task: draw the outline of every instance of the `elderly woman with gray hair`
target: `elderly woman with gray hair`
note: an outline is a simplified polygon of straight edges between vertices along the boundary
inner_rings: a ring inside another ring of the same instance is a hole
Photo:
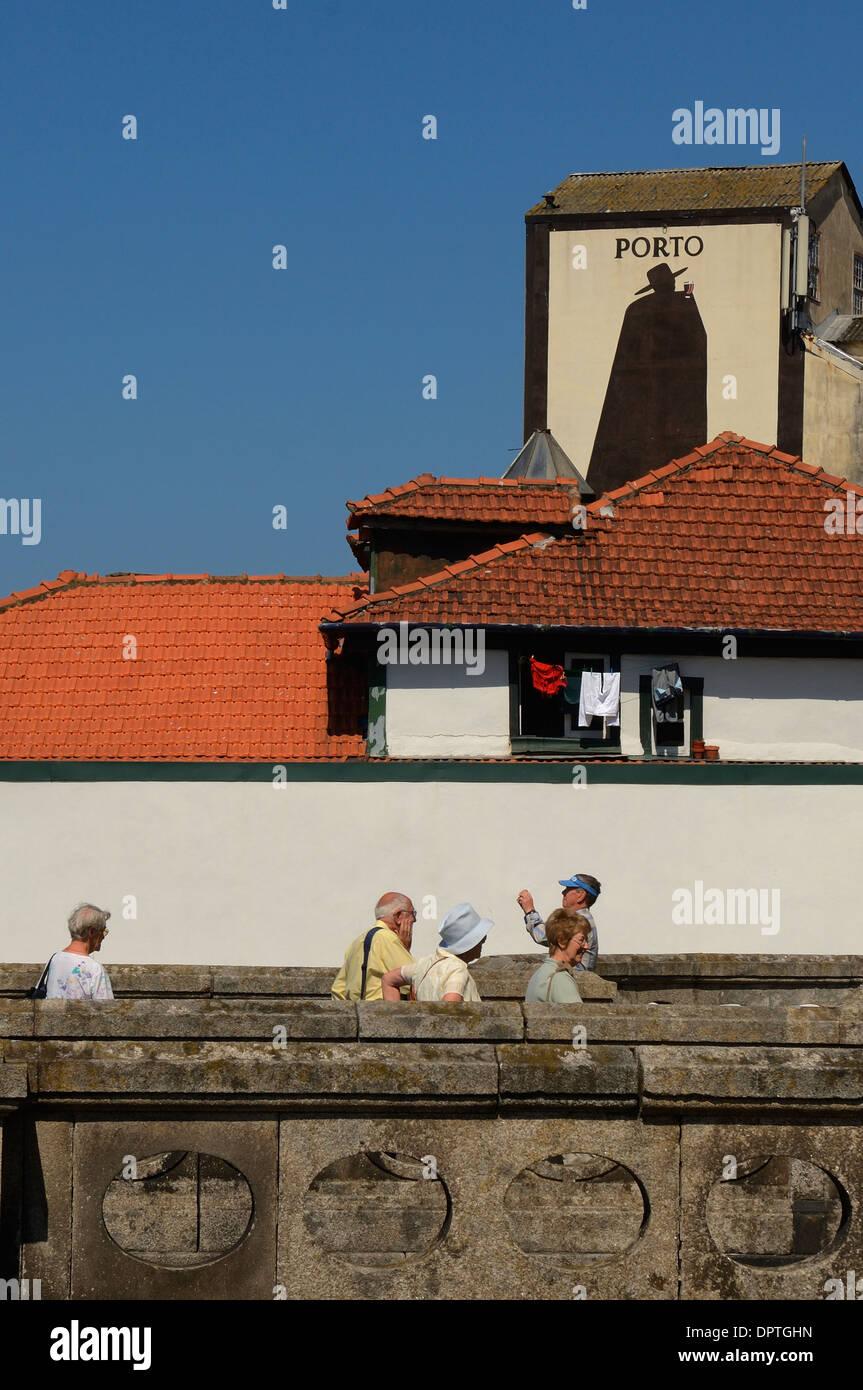
[[[91,957],[99,950],[108,931],[106,924],[111,914],[85,902],[76,907],[67,921],[71,939],[70,945],[52,956],[48,969],[46,998],[80,1000],[109,1000],[114,998],[109,978],[102,965]]]

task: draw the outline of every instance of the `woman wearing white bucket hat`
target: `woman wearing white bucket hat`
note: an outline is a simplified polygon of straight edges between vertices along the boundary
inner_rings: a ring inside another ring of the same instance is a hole
[[[423,1002],[481,1002],[480,995],[468,969],[468,964],[480,957],[484,941],[494,924],[490,919],[482,918],[469,903],[462,903],[450,910],[443,919],[439,928],[440,944],[433,955],[386,973],[381,980],[383,1000],[398,1001],[400,987],[411,985],[411,997]]]

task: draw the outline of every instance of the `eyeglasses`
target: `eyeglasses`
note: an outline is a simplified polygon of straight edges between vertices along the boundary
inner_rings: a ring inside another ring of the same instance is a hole
[[[103,937],[107,936],[109,933],[109,929],[106,927],[101,929],[97,928],[93,928],[91,929],[94,933]]]

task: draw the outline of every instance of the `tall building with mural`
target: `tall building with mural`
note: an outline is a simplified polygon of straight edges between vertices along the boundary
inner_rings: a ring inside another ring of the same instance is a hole
[[[525,437],[548,427],[595,493],[621,486],[643,468],[660,467],[727,430],[767,442],[841,476],[863,481],[863,364],[848,346],[863,308],[863,209],[844,162],[572,175],[526,214]]]

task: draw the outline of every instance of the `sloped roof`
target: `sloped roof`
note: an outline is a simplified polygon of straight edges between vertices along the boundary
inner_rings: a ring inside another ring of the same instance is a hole
[[[569,525],[573,503],[581,503],[578,478],[535,479],[531,478],[438,478],[426,473],[407,483],[347,504],[349,511],[348,527],[384,518],[475,523],[493,523],[531,525]]]
[[[312,578],[117,575],[101,577],[65,571],[58,579],[0,600],[0,759],[187,761],[325,759],[363,755],[366,747],[357,725],[365,704],[361,680],[347,680],[328,696],[328,666],[318,627],[321,615],[334,603],[352,597],[354,585],[366,587],[366,577]],[[137,658],[123,658],[128,636],[136,639]],[[345,732],[328,734],[328,722]]]
[[[833,315],[829,321],[819,326],[816,331],[817,336],[823,340],[836,344],[847,343],[858,343],[863,341],[863,317],[850,315]]]
[[[542,201],[530,208],[526,216],[583,215],[698,211],[767,208],[788,208],[800,205],[801,163],[571,174],[554,189],[554,207]],[[842,170],[853,188],[847,169],[841,161],[806,163],[806,191],[807,201],[818,193],[836,172]]]
[[[554,539],[536,531],[415,581],[335,609],[328,620],[337,624],[411,622],[486,625],[759,630],[863,634],[863,536],[826,534],[824,503],[829,498],[863,497],[863,490],[770,446],[726,434],[684,457],[600,497],[588,507],[585,533]]]

